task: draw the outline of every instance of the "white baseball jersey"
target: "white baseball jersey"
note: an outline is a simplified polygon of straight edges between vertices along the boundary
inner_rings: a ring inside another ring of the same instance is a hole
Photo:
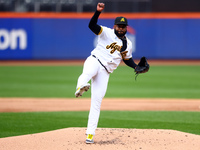
[[[123,53],[123,57],[120,52],[122,45],[122,40],[118,38],[114,32],[114,29],[109,28],[104,26],[101,26],[101,30],[99,34],[98,41],[96,48],[91,52],[91,54],[96,56],[107,69],[111,74],[118,66],[120,63],[122,59],[128,59],[132,58],[132,43],[126,36],[127,40],[127,48]]]

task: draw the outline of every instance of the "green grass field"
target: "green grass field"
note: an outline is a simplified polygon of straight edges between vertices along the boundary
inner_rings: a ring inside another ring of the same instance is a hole
[[[110,75],[109,83],[107,92],[105,97],[130,97],[159,98],[191,98],[200,99],[200,66],[152,66],[148,73],[139,75],[135,82],[134,72],[131,68],[124,66],[119,66],[117,70],[115,70],[113,74]],[[39,67],[29,66],[0,66],[0,97],[60,97],[64,98],[66,97],[70,98],[74,96],[77,80],[82,71],[82,66],[43,66]],[[86,97],[90,97],[90,91],[83,96]]]
[[[134,78],[134,73],[131,68],[124,66],[119,66],[119,68],[110,75],[110,78],[106,97],[149,98],[173,98],[200,99],[200,66],[152,66],[148,73],[139,75],[136,82]],[[0,66],[0,97],[43,97],[70,98],[74,97],[77,79],[82,71],[82,66],[4,66]],[[129,128],[152,129],[172,129],[196,134],[200,135],[200,112],[174,112],[140,111],[102,111],[101,114],[98,127],[117,128]],[[0,137],[4,137],[27,134],[47,131],[70,127],[86,127],[87,123],[88,111],[82,112],[38,112],[16,113],[0,113]],[[83,97],[90,97],[90,92],[86,92]]]
[[[101,114],[98,127],[109,128],[127,128],[148,129],[171,129],[200,135],[200,112],[181,112],[149,111],[101,111]],[[39,112],[17,113],[0,113],[0,137],[5,137],[17,135],[21,135],[41,132],[48,131],[70,127],[86,127],[87,123],[88,111],[81,112]]]

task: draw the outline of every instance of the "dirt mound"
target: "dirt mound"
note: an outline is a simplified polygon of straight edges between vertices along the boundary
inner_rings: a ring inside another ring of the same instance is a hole
[[[85,136],[86,128],[67,128],[53,131],[27,135],[4,138],[0,138],[0,149],[3,150],[48,150],[86,150],[90,149],[101,150],[181,150],[200,150],[200,136],[182,132],[171,130],[146,129],[127,129],[99,128],[96,130],[96,134],[94,138],[95,144],[85,144],[86,134]]]

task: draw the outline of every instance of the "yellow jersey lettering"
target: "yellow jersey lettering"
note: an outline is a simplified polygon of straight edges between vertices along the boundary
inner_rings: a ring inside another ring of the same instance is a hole
[[[122,46],[116,45],[116,42],[115,42],[111,44],[106,46],[107,49],[111,49],[110,53],[113,54],[116,50],[120,52]]]
[[[126,55],[128,52],[129,51],[124,51],[120,53],[122,57],[122,59],[125,59]]]

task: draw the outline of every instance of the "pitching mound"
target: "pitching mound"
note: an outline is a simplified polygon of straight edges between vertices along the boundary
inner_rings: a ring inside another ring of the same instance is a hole
[[[95,144],[85,144],[86,134],[85,136],[86,128],[67,128],[53,131],[27,135],[4,138],[0,138],[0,149],[3,150],[48,150],[86,150],[90,149],[97,150],[200,150],[200,136],[182,132],[171,130],[146,129],[121,129],[99,128],[96,130],[96,134],[94,138]]]

